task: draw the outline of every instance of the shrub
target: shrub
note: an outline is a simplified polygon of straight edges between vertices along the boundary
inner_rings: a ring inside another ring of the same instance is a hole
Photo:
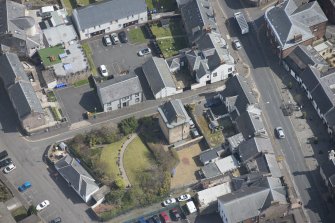
[[[128,118],[121,121],[118,126],[119,126],[120,131],[125,135],[127,135],[131,133],[135,132],[136,128],[137,130],[138,124],[138,123],[135,117],[134,116],[129,118]]]

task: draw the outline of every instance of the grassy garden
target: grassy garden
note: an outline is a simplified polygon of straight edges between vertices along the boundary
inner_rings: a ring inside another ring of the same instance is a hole
[[[57,64],[61,62],[59,55],[65,53],[64,48],[61,46],[54,46],[56,47],[51,47],[42,49],[38,51],[38,53],[42,61],[44,66],[47,67],[51,66],[55,64]]]
[[[84,53],[85,54],[88,61],[90,67],[90,71],[91,71],[93,75],[97,75],[97,69],[94,63],[92,56],[92,51],[88,43],[84,43],[83,45],[82,43],[82,46]]]
[[[197,116],[196,118],[199,125],[202,131],[204,136],[207,140],[210,145],[209,146],[213,148],[217,147],[217,146],[221,145],[225,138],[222,132],[223,131],[217,131],[212,133],[208,126],[209,124],[205,118],[204,116]]]
[[[46,93],[47,99],[47,101],[50,102],[56,102],[57,100],[57,99],[53,91],[49,91]]]
[[[89,83],[89,81],[86,77],[85,79],[82,79],[77,81],[73,84],[75,88],[76,87],[79,87],[85,85]]]
[[[18,208],[11,212],[12,215],[14,219],[18,222],[29,216],[29,215],[26,209],[22,206]]]
[[[151,10],[155,9],[159,11],[159,13],[162,9],[164,12],[173,11],[177,9],[177,4],[175,0],[146,0],[146,3],[149,10]]]
[[[179,54],[179,50],[183,49],[187,47],[187,39],[183,37],[179,38],[174,38],[157,40],[157,42],[165,58],[169,58],[171,57]]]
[[[143,30],[139,27],[135,28],[134,28],[130,30],[129,30],[128,34],[130,42],[135,44],[146,43],[147,41],[144,35]]]

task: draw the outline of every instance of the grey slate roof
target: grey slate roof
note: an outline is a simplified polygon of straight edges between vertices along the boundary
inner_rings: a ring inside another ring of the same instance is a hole
[[[246,162],[250,160],[251,159],[253,159],[262,153],[269,153],[273,154],[273,148],[270,140],[271,139],[258,137],[254,137],[252,138],[242,142],[239,146],[238,149],[240,157],[243,162]]]
[[[170,73],[169,68],[166,62],[163,58],[153,57],[146,62],[142,65],[142,68],[148,82],[154,94],[154,95],[161,91],[163,89],[167,87],[173,88],[177,88],[172,78]]]
[[[293,41],[294,35],[301,34],[303,39],[300,42],[310,39],[314,37],[310,27],[328,21],[320,6],[316,1],[308,3],[301,5],[293,0],[288,0],[275,7],[268,8],[265,14],[265,18],[275,35],[282,49],[288,48],[298,44]]]
[[[138,76],[132,73],[129,74],[115,77],[115,78],[105,81],[101,83],[97,84],[97,90],[98,94],[101,98],[100,99],[103,104],[109,103],[134,94],[137,93],[142,93],[142,89]]]
[[[138,14],[147,11],[147,7],[145,1],[146,0],[106,0],[104,1],[98,2],[87,6],[78,8],[73,10],[73,17],[79,26],[79,30],[83,30],[92,27],[107,23],[130,16]]]
[[[256,136],[267,137],[268,135],[263,122],[262,119],[261,113],[259,113],[252,111],[244,111],[236,120],[238,130],[242,133],[244,138],[247,139]]]
[[[222,174],[219,169],[215,163],[210,163],[201,168],[201,171],[204,177],[207,178],[212,178],[217,177],[221,175],[222,175]]]
[[[0,55],[0,62],[1,66],[0,73],[0,77],[4,83],[4,84],[6,88],[13,84],[17,81],[20,80],[25,81],[29,81],[25,71],[24,70],[22,65],[17,55],[13,53],[5,53],[7,54]]]
[[[185,109],[180,99],[175,99],[169,101],[158,107],[158,111],[163,119],[168,128],[173,128],[190,122],[190,118]]]
[[[0,0],[0,16],[1,14],[0,20],[0,24],[2,24],[2,26],[0,26],[0,35],[9,32],[18,37],[25,40],[25,33],[23,32],[18,32],[23,29],[16,25],[22,25],[19,21],[15,20],[19,17],[21,17],[25,16],[25,6],[16,2],[5,0]],[[15,21],[15,23],[12,22]]]
[[[253,172],[255,172],[255,171],[267,176],[270,176],[278,178],[282,176],[280,169],[277,162],[276,158],[274,154],[264,154],[261,156],[257,157],[253,160],[249,161],[246,165],[249,170]]]
[[[266,209],[271,206],[271,202],[278,202],[282,204],[286,204],[286,193],[285,189],[281,184],[280,178],[264,177],[262,178],[258,178],[247,186],[240,189],[229,194],[224,195],[218,198],[219,205],[223,206],[227,220],[227,222],[240,222],[256,216],[259,216],[260,212]]]
[[[93,178],[92,177],[78,162],[78,161],[69,155],[67,155],[58,161],[55,165],[55,167],[60,174],[66,179],[77,192],[79,194],[85,198],[93,192],[100,188],[98,186]]]
[[[40,102],[36,95],[36,94],[30,82],[18,81],[18,82],[8,88],[8,93],[17,112],[20,119],[22,119],[28,115],[32,113],[36,113],[43,114],[44,112]]]
[[[217,26],[215,21],[213,8],[211,6],[209,1],[205,0],[191,0],[191,1],[181,7],[181,12],[182,18],[184,22],[186,31],[191,42],[192,42],[198,38],[202,35],[202,31],[207,28],[211,30],[216,30]]]
[[[209,149],[202,152],[199,156],[200,161],[203,163],[205,163],[214,159],[218,157],[220,157],[221,153],[225,151],[224,150],[221,146],[213,149]]]
[[[234,149],[236,148],[245,140],[242,134],[243,133],[239,133],[237,134],[232,136],[228,138],[227,137],[228,144],[229,142],[230,148],[231,146],[233,150]]]

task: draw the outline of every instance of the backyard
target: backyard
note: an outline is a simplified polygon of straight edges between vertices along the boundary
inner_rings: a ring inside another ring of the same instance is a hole
[[[130,42],[134,44],[138,44],[147,42],[147,40],[146,40],[143,32],[141,27],[136,27],[134,28],[129,30],[128,34],[129,36]]]
[[[44,66],[46,67],[51,66],[53,65],[61,62],[60,56],[58,55],[66,53],[65,52],[64,49],[62,46],[54,46],[56,47],[51,47],[42,49],[38,51],[38,53],[42,61]]]
[[[176,10],[177,6],[176,1],[174,0],[146,0],[146,3],[149,10],[151,10],[155,9],[159,11],[161,10],[166,12],[167,11],[172,11]]]
[[[201,115],[196,117],[197,122],[199,125],[205,138],[206,138],[208,142],[210,147],[214,148],[220,145],[224,142],[224,138],[225,139],[223,134],[222,131],[216,131],[212,133],[208,126],[209,124],[203,115]]]
[[[92,51],[88,43],[84,43],[83,45],[82,43],[82,46],[84,53],[85,54],[89,64],[90,68],[91,71],[93,75],[97,75],[97,70],[95,65],[93,61],[92,55]]]

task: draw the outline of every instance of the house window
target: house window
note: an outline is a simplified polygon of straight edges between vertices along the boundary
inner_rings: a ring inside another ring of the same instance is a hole
[[[120,24],[117,26],[122,27],[122,25]]]
[[[132,15],[132,18],[134,18],[134,15]]]
[[[115,20],[116,23],[118,23],[118,20]]]
[[[135,102],[139,102],[139,100],[141,99],[137,98],[136,97]]]
[[[106,106],[109,106],[107,107],[111,106],[112,102],[108,102],[110,103],[106,103]]]
[[[135,97],[139,97],[140,93],[135,93]]]
[[[232,72],[233,68],[231,67],[232,68],[228,68],[228,72]]]
[[[123,101],[127,100],[131,97],[127,96],[123,98],[122,97],[122,101]]]
[[[217,72],[215,72],[214,74],[213,72],[213,77],[216,77],[217,76]]]

